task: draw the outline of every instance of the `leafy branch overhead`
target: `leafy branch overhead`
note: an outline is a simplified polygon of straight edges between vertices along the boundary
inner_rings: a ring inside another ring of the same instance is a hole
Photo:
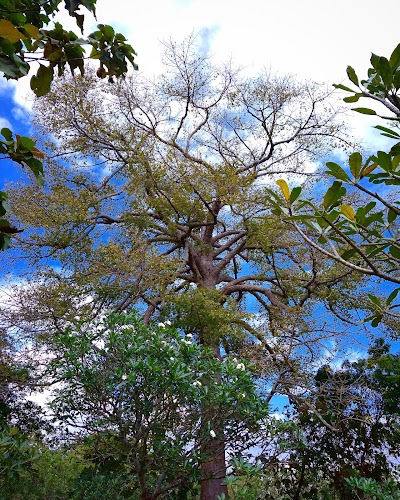
[[[3,0],[0,9],[0,70],[6,79],[16,80],[25,76],[29,73],[32,63],[38,63],[37,73],[31,77],[30,86],[38,98],[49,92],[55,75],[61,76],[68,65],[72,73],[77,69],[84,75],[85,45],[91,46],[91,51],[88,57],[100,61],[97,75],[101,78],[108,76],[111,81],[115,77],[123,77],[127,72],[129,63],[137,70],[134,60],[136,54],[123,35],[115,32],[111,26],[99,24],[98,29],[85,39],[81,38],[72,31],[66,31],[60,23],[56,22],[53,29],[45,29],[59,9],[62,0],[50,0],[46,2],[39,0]],[[0,141],[0,159],[9,159],[29,168],[41,184],[43,181],[43,156],[35,147],[35,143],[31,138],[15,136],[9,129],[3,129],[1,133],[5,139]],[[78,12],[81,6],[95,15],[96,0],[65,0],[64,4],[70,16],[74,17],[78,26],[83,34],[84,16]],[[7,249],[10,245],[10,234],[17,232],[6,219],[0,218],[0,249]],[[6,192],[0,192],[1,207],[0,216],[3,217],[8,209]]]
[[[28,74],[31,62],[39,62],[39,67],[36,74],[31,79],[31,87],[37,96],[42,96],[48,92],[56,70],[62,75],[67,64],[73,73],[77,68],[83,75],[85,53],[84,46],[88,45],[92,47],[89,57],[100,61],[101,77],[109,76],[109,78],[124,76],[128,70],[128,62],[137,70],[134,58],[136,54],[123,35],[116,33],[111,26],[99,24],[97,30],[89,35],[86,39],[81,38],[72,31],[66,31],[61,24],[56,22],[52,30],[45,29],[58,11],[61,0],[54,0],[44,3],[38,0],[10,0],[3,3],[0,12],[0,69],[7,79],[18,79]],[[94,14],[96,0],[65,0],[65,6],[71,16],[75,17],[78,26],[83,34],[84,15],[77,13],[81,5]]]
[[[364,97],[378,102],[391,112],[391,116],[384,116],[368,108],[352,108],[357,112],[370,115],[376,115],[393,123],[391,127],[379,125],[375,127],[384,136],[395,141],[388,151],[378,151],[364,160],[360,152],[354,152],[349,156],[348,165],[344,167],[334,162],[327,162],[327,174],[335,179],[323,197],[322,206],[309,199],[299,199],[301,187],[295,187],[291,193],[286,181],[281,180],[277,182],[286,201],[286,207],[282,206],[280,198],[276,194],[273,200],[276,213],[282,214],[289,223],[296,228],[306,242],[327,256],[356,271],[377,277],[394,284],[400,284],[400,238],[399,227],[400,203],[396,189],[400,184],[400,134],[398,128],[400,117],[400,43],[388,59],[373,54],[371,58],[372,67],[368,71],[368,79],[360,82],[353,68],[349,66],[347,72],[349,79],[359,90],[349,97],[344,98],[345,103],[353,103]],[[393,303],[399,289],[395,289],[384,305],[374,296],[369,296],[376,312],[369,318],[375,327],[386,313],[393,314],[393,310],[400,306]],[[334,86],[338,89],[353,93],[352,88],[339,84]],[[362,202],[357,202],[357,206],[351,202],[355,195],[362,196]]]

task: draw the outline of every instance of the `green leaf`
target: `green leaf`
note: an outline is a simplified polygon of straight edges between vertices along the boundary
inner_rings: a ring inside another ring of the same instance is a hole
[[[337,89],[344,90],[350,92],[354,92],[354,90],[341,84],[333,84],[333,88],[334,87]]]
[[[355,94],[355,95],[343,98],[343,101],[347,103],[351,103],[358,102],[359,98],[363,96],[360,94]]]
[[[12,141],[13,139],[12,135],[12,131],[10,129],[6,128],[2,128],[1,130],[1,134],[4,136],[7,141]]]
[[[338,179],[340,179],[346,181],[350,180],[350,178],[343,168],[338,165],[337,163],[331,162],[327,162],[326,165],[329,169],[329,173]]]
[[[350,66],[348,66],[346,71],[347,71],[348,78],[349,78],[351,82],[355,84],[357,86],[359,86],[359,81],[354,69]]]
[[[337,181],[335,181],[332,185],[327,191],[324,197],[323,202],[325,209],[328,209],[333,205],[346,193],[346,188],[342,187],[342,183]]]
[[[50,66],[44,66],[40,64],[39,68],[36,75],[31,78],[31,88],[38,98],[46,94],[50,91],[52,79],[53,79],[53,68]]]
[[[397,288],[390,294],[386,301],[386,304],[389,305],[390,305],[397,296],[400,291],[400,288]]]
[[[294,203],[297,200],[301,193],[302,189],[301,185],[296,187],[294,187],[290,195],[290,203]]]
[[[389,249],[389,253],[395,258],[398,259],[400,259],[400,248],[397,247],[393,245],[391,245]]]
[[[352,110],[362,114],[371,115],[375,115],[377,114],[376,111],[373,110],[368,108],[361,107],[359,108],[352,108]]]
[[[389,60],[389,63],[392,69],[392,70],[396,70],[400,65],[400,43],[399,43],[392,53]]]
[[[387,220],[390,225],[393,221],[394,222],[398,215],[395,211],[390,209],[388,212]]]
[[[392,162],[391,155],[388,153],[382,151],[378,151],[377,153],[377,157],[378,163],[382,169],[386,171],[387,172],[391,172],[392,170]]]
[[[379,298],[371,294],[367,294],[369,298],[376,306],[381,307],[382,307],[381,303]]]
[[[21,77],[25,75],[27,71],[23,72],[23,67],[16,61],[11,59],[11,58],[6,56],[0,55],[0,72],[3,72],[7,77],[16,79]],[[30,67],[26,64],[25,64],[28,68]]]
[[[356,180],[359,178],[360,173],[362,165],[362,157],[360,153],[359,152],[355,152],[350,155],[349,160],[349,164],[351,173],[353,174]]]
[[[380,58],[379,56],[378,69],[379,75],[380,75],[385,85],[389,88],[390,88],[393,80],[393,74],[389,62],[385,57],[381,56]]]
[[[381,131],[386,132],[387,135],[388,133],[388,136],[391,136],[395,139],[400,139],[400,134],[395,131],[395,130],[379,125],[373,127]]]
[[[22,151],[30,151],[34,148],[35,144],[35,141],[34,141],[30,138],[23,136],[17,138],[17,147]]]
[[[350,249],[345,251],[341,254],[342,259],[347,260],[351,258],[355,253],[356,255],[356,250],[353,248]]]
[[[377,315],[379,316],[375,316],[371,323],[371,326],[375,328],[376,327],[378,326],[381,321],[383,317],[383,315]]]

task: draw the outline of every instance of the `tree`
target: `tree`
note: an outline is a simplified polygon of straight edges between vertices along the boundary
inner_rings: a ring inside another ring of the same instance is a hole
[[[36,107],[37,124],[42,135],[51,134],[59,143],[48,148],[48,186],[32,198],[32,186],[18,187],[11,196],[15,216],[31,229],[29,238],[17,237],[18,246],[36,259],[57,258],[62,271],[40,269],[40,281],[19,291],[22,309],[3,311],[3,320],[23,327],[22,316],[32,330],[36,323],[45,332],[41,338],[51,348],[51,334],[80,321],[89,321],[106,308],[122,311],[134,307],[144,312],[144,320],[168,318],[221,360],[225,353],[259,361],[259,372],[270,384],[269,400],[277,390],[296,398],[296,389],[305,382],[301,369],[312,364],[330,336],[337,337],[337,330],[311,315],[324,295],[355,285],[350,271],[340,266],[326,266],[324,258],[308,247],[275,216],[265,181],[285,172],[290,176],[304,175],[304,163],[325,155],[333,143],[346,144],[344,128],[329,105],[329,93],[315,84],[300,84],[290,77],[279,78],[268,74],[246,80],[230,67],[214,68],[206,57],[197,55],[191,43],[181,46],[171,45],[166,53],[167,75],[155,82],[145,82],[138,76],[112,86],[105,81],[98,83],[92,73],[76,80],[63,79]],[[215,429],[218,438],[204,442],[213,459],[202,464],[202,499],[213,498],[227,491],[221,480],[226,469],[222,426]],[[35,210],[26,211],[20,201],[22,196],[33,199]],[[213,407],[207,405],[203,409],[204,420]],[[48,115],[56,101],[59,111]],[[55,160],[61,157],[68,165]]]
[[[381,339],[377,339],[368,351],[368,356],[355,362],[344,361],[340,369],[324,364],[314,374],[314,383],[309,385],[308,404],[303,400],[286,407],[286,416],[274,438],[261,453],[256,467],[242,467],[242,474],[247,474],[247,483],[253,486],[243,498],[299,499],[312,498],[342,500],[356,498],[368,499],[373,497],[385,500],[398,498],[399,455],[398,398],[398,355],[389,354],[390,346]],[[230,480],[230,484],[237,484],[240,499],[241,487],[247,488],[243,477],[236,473]],[[318,409],[326,423],[316,416],[314,408]]]
[[[60,77],[64,72],[67,64],[73,74],[77,68],[83,75],[84,67],[85,45],[90,45],[92,49],[89,57],[99,61],[99,68],[96,74],[101,78],[108,76],[112,82],[113,77],[125,76],[128,70],[128,61],[137,69],[134,59],[135,52],[122,34],[116,33],[111,26],[99,24],[98,30],[90,34],[86,40],[79,38],[74,32],[65,30],[60,23],[56,22],[53,29],[45,29],[58,11],[62,0],[52,0],[44,2],[40,0],[5,0],[0,9],[0,70],[6,79],[18,79],[27,75],[30,69],[30,63],[38,61],[39,67],[35,76],[31,76],[31,88],[37,96],[42,96],[49,92],[56,68]],[[0,139],[0,159],[8,158],[29,168],[41,185],[43,181],[42,153],[38,151],[33,140],[27,137],[14,136],[11,130],[4,128],[0,131],[4,139]],[[10,235],[19,232],[13,227],[3,217],[8,210],[7,193],[0,191],[0,249],[7,249],[10,244]],[[65,6],[70,16],[75,18],[78,26],[83,34],[84,15],[79,13],[81,5],[95,15],[96,0],[65,0]]]
[[[301,189],[297,187],[290,192],[288,185],[282,183],[285,208],[280,207],[282,200],[275,201],[276,208],[299,233],[307,243],[326,256],[358,272],[371,276],[375,276],[389,283],[400,284],[400,246],[398,217],[400,213],[398,195],[393,186],[399,186],[400,143],[396,142],[388,152],[379,151],[364,160],[360,152],[351,153],[348,168],[333,162],[327,162],[328,174],[336,179],[324,195],[322,206],[310,200],[299,198]],[[352,89],[343,85],[334,85],[337,88],[354,94],[343,99],[346,103],[353,103],[363,98],[377,102],[391,112],[390,116],[380,115],[374,110],[362,107],[353,109],[359,113],[378,116],[383,119],[390,120],[391,127],[376,125],[383,135],[398,142],[400,138],[398,127],[400,117],[400,43],[388,59],[372,54],[371,59],[372,66],[368,71],[368,79],[360,82],[353,68],[349,66],[347,70],[348,77],[357,88],[355,94]],[[396,288],[388,296],[386,301],[380,301],[375,295],[369,295],[372,304],[375,308],[374,314],[368,318],[376,327],[385,315],[396,315],[394,310],[400,306],[394,302],[400,289]],[[352,202],[357,194],[359,198]]]
[[[140,499],[155,499],[175,490],[191,491],[199,480],[200,465],[210,459],[210,450],[203,445],[210,438],[217,441],[217,430],[222,427],[224,431],[224,440],[231,456],[235,456],[260,441],[266,431],[268,406],[264,404],[247,364],[227,357],[223,361],[214,357],[212,352],[195,345],[189,335],[183,336],[166,324],[145,326],[133,315],[120,315],[112,314],[94,324],[82,324],[80,328],[67,330],[54,339],[56,356],[46,370],[48,377],[61,383],[55,391],[51,404],[54,417],[69,431],[69,440],[77,441],[83,439],[99,472],[109,470],[123,473],[129,481],[129,493],[140,492]],[[212,409],[207,421],[201,416],[205,406]]]

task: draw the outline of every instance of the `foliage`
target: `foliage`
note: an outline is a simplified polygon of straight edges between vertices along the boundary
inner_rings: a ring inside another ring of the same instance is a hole
[[[380,151],[364,159],[358,150],[349,156],[348,168],[333,162],[326,163],[328,175],[335,178],[334,182],[324,194],[322,206],[318,205],[312,200],[300,199],[301,187],[295,187],[291,192],[284,180],[278,181],[285,201],[283,209],[279,202],[275,202],[275,208],[302,236],[305,241],[325,255],[350,268],[364,274],[378,277],[390,283],[400,284],[399,266],[400,256],[399,223],[400,208],[396,190],[390,188],[400,185],[399,175],[400,161],[400,142],[396,142],[388,152]],[[354,94],[344,99],[345,103],[353,103],[364,97],[377,102],[391,112],[393,116],[383,116],[368,108],[354,108],[354,110],[364,114],[376,115],[386,120],[391,120],[392,127],[377,125],[383,136],[399,141],[398,125],[400,118],[400,43],[392,53],[390,59],[372,54],[371,59],[372,68],[368,69],[368,79],[360,82],[354,70],[349,66],[347,72],[349,79],[359,90],[354,93],[352,89],[343,85],[334,85],[337,88]],[[385,314],[393,314],[398,305],[395,301],[399,289],[395,288],[385,302],[371,294],[370,299],[375,312],[367,320],[372,320],[372,325],[377,326]],[[363,195],[361,201],[356,202],[357,206],[352,205],[351,200],[355,193]]]
[[[84,74],[84,45],[90,45],[92,49],[89,57],[99,61],[100,66],[97,73],[100,78],[125,76],[128,70],[128,61],[137,70],[134,60],[135,52],[122,34],[116,33],[111,26],[99,24],[97,30],[89,35],[87,39],[79,38],[74,32],[65,30],[60,23],[55,23],[53,29],[45,29],[58,11],[62,0],[43,1],[39,0],[4,0],[0,8],[0,70],[6,79],[18,79],[28,74],[31,62],[39,62],[37,74],[31,77],[31,88],[37,96],[42,96],[50,91],[56,69],[59,76],[63,74],[67,64],[73,74],[77,68]],[[3,128],[1,133],[4,138],[0,140],[0,159],[8,158],[29,168],[41,185],[43,182],[43,154],[37,150],[32,139],[15,135],[15,140],[10,129]],[[70,16],[74,17],[83,34],[84,15],[79,13],[79,7],[84,7],[94,14],[96,0],[65,0],[65,6]],[[10,246],[10,236],[18,231],[6,219],[0,218],[0,249],[5,250]],[[0,191],[0,217],[8,210],[6,192]]]
[[[49,375],[62,382],[61,387],[56,390],[51,405],[56,420],[67,429],[76,428],[83,440],[86,457],[99,466],[99,473],[122,472],[128,474],[130,491],[148,492],[153,498],[176,488],[190,489],[199,477],[199,464],[208,459],[208,444],[217,438],[218,429],[222,428],[225,441],[233,454],[250,445],[260,431],[260,426],[268,413],[268,408],[257,393],[255,384],[246,364],[228,358],[222,361],[214,357],[211,352],[195,345],[188,336],[184,337],[167,325],[145,327],[134,315],[118,315],[112,314],[96,325],[83,325],[77,330],[70,329],[54,338],[56,356],[49,369]],[[205,407],[210,408],[207,421],[201,418]]]
[[[283,205],[277,195],[272,200],[264,181],[285,173],[292,176],[303,174],[304,161],[320,159],[337,143],[348,145],[343,127],[325,105],[328,95],[317,85],[264,74],[257,78],[246,78],[230,67],[214,68],[207,57],[196,54],[192,40],[182,46],[170,45],[166,55],[169,70],[155,82],[144,81],[137,74],[112,86],[90,72],[73,80],[64,76],[36,106],[36,121],[41,137],[55,137],[42,146],[49,153],[46,188],[39,192],[32,186],[21,186],[9,193],[17,220],[21,220],[27,230],[18,240],[19,249],[40,269],[24,287],[15,287],[13,307],[1,310],[2,325],[25,333],[54,359],[55,374],[48,380],[64,379],[53,403],[55,415],[67,427],[80,425],[87,452],[84,457],[96,465],[105,482],[112,472],[131,475],[130,488],[146,487],[153,496],[157,490],[157,477],[165,489],[178,481],[184,490],[200,480],[202,495],[211,498],[227,493],[225,451],[244,452],[242,448],[251,444],[255,430],[239,432],[259,410],[247,413],[231,376],[244,377],[250,364],[269,400],[276,394],[286,394],[295,404],[308,403],[328,429],[335,433],[338,420],[327,421],[309,392],[315,388],[309,377],[331,344],[338,344],[343,323],[331,313],[332,301],[348,308],[367,280],[305,245],[298,233],[284,224],[275,208]],[[93,330],[93,322],[108,310],[121,311],[135,309],[143,313],[144,321],[168,319],[182,331],[135,325],[136,336],[116,324],[118,335]],[[276,457],[268,463],[278,469],[278,483],[291,482],[297,471],[286,471]],[[172,339],[180,348],[171,356],[162,356]],[[36,210],[26,210],[20,201],[31,198]],[[201,345],[213,353],[204,358]],[[139,351],[145,355],[148,363],[140,362]],[[171,439],[178,428],[180,439]],[[243,394],[255,393],[250,386]],[[139,471],[134,456],[143,466]],[[47,260],[53,268],[41,266]]]
[[[3,486],[6,481],[14,482],[18,477],[19,474],[24,470],[24,466],[37,458],[38,454],[32,442],[15,427],[11,427],[2,425],[0,429],[0,486]]]

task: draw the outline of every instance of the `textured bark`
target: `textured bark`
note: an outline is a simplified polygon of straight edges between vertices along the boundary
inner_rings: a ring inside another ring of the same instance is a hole
[[[201,479],[201,491],[200,500],[215,500],[219,496],[223,494],[228,498],[228,493],[227,486],[222,483],[226,476],[226,465],[224,433],[224,427],[223,422],[213,423],[213,409],[207,407],[203,409],[203,423],[207,430],[209,421],[213,426],[213,430],[216,434],[216,438],[210,437],[210,439],[206,439],[202,446],[202,453],[210,457],[202,464],[201,469],[202,474]],[[207,346],[213,349],[214,355],[221,360],[220,346],[216,344]],[[214,381],[219,383],[219,380]]]
[[[206,442],[204,445],[206,453],[210,454],[210,459],[202,464],[201,471],[202,471],[201,488],[200,500],[216,500],[219,495],[225,494],[226,499],[228,496],[227,486],[222,484],[222,482],[226,476],[225,447],[224,441],[219,439],[214,439]],[[218,429],[216,431],[218,434]]]

